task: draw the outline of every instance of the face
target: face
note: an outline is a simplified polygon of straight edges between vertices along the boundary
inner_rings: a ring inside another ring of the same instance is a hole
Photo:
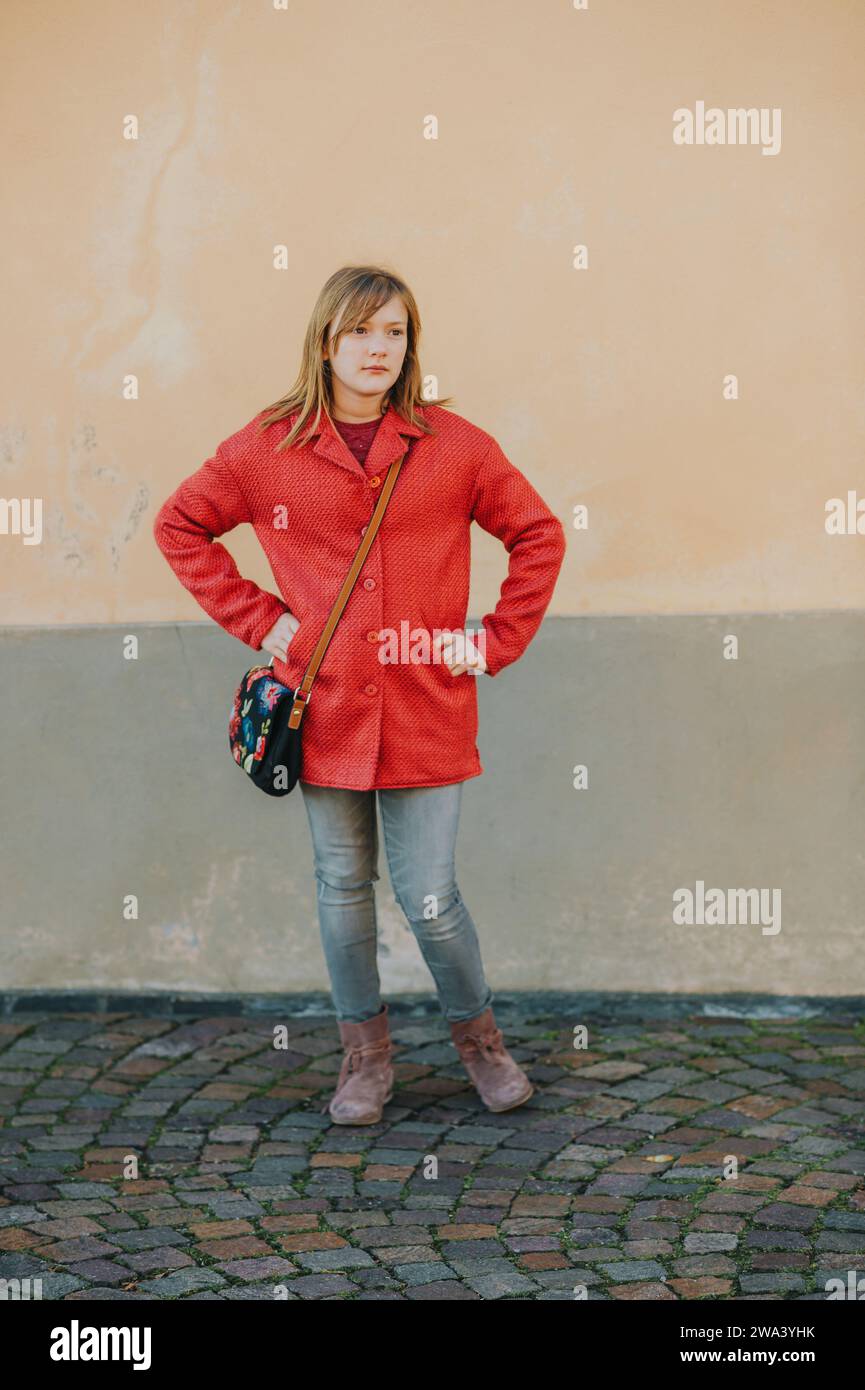
[[[405,305],[399,296],[394,295],[365,322],[341,336],[337,353],[332,354],[330,342],[323,355],[330,360],[335,399],[346,404],[371,404],[393,386],[401,371],[408,344],[407,329],[408,317]]]

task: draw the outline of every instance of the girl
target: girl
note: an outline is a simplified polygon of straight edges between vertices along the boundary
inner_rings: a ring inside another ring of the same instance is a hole
[[[306,332],[301,369],[291,390],[218,446],[215,455],[179,486],[154,519],[155,540],[176,574],[206,612],[237,638],[274,656],[274,678],[297,689],[371,516],[390,463],[405,455],[383,520],[322,662],[304,715],[300,785],[311,833],[319,925],[344,1054],[335,1092],[327,1108],[336,1124],[371,1124],[379,1121],[394,1084],[387,1009],[380,999],[374,884],[378,877],[377,795],[393,892],[420,946],[461,1059],[485,1106],[498,1112],[523,1104],[533,1093],[532,1084],[507,1051],[493,1014],[476,928],[455,879],[455,851],[463,782],[483,772],[477,749],[477,675],[494,676],[521,656],[542,621],[564,558],[564,527],[490,434],[422,395],[417,304],[406,283],[381,267],[343,267],[327,279]],[[500,538],[511,558],[498,603],[474,636],[463,629],[469,597],[471,521]],[[269,560],[279,593],[268,592],[240,576],[231,554],[214,539],[244,521],[252,524]]]

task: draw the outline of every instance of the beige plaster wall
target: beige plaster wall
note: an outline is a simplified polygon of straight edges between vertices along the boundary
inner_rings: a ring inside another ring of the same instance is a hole
[[[291,384],[312,300],[329,272],[345,262],[382,261],[409,279],[424,314],[423,366],[457,410],[493,433],[567,524],[571,544],[550,614],[715,612],[860,608],[865,600],[862,538],[825,534],[825,501],[862,485],[863,299],[861,131],[865,122],[865,7],[842,0],[590,2],[496,0],[303,4],[251,0],[123,5],[114,0],[73,0],[49,6],[5,0],[0,12],[5,77],[0,92],[7,199],[2,274],[6,321],[0,389],[0,495],[43,498],[42,544],[0,535],[5,622],[52,625],[202,618],[155,548],[149,522],[164,497],[227,436]],[[706,106],[781,109],[781,151],[765,156],[758,145],[680,146],[672,142],[674,110]],[[494,602],[507,560],[496,542],[478,532],[471,613]],[[270,573],[251,533],[243,527],[227,540],[243,571],[270,588]],[[570,529],[574,506],[589,505],[589,530]],[[726,374],[738,376],[739,400],[723,399]],[[588,269],[573,268],[574,246],[588,247]],[[128,377],[137,377],[138,399],[123,398]],[[138,139],[123,138],[128,116],[138,121]],[[286,246],[286,268],[274,267],[276,246]]]

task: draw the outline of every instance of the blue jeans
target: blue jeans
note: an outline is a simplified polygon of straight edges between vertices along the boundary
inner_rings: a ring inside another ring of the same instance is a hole
[[[395,897],[416,939],[436,985],[442,1011],[449,1022],[473,1018],[491,1005],[492,994],[484,975],[477,932],[455,879],[455,848],[463,784],[360,791],[300,783],[312,835],[320,931],[338,1021],[359,1023],[379,1013],[382,1007],[377,961],[377,929],[374,882],[379,879],[376,798],[378,794],[390,877]]]

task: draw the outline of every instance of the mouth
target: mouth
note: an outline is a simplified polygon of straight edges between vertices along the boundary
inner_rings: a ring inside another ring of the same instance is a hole
[[[388,370],[386,367],[376,366],[371,367],[367,367],[363,369],[364,371],[375,372],[385,372]]]

